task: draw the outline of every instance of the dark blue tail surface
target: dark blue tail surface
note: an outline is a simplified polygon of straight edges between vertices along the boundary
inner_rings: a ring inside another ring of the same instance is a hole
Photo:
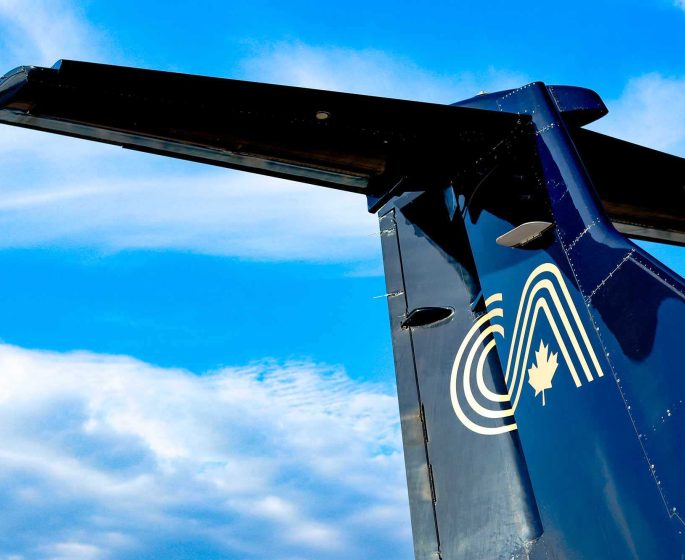
[[[481,168],[452,182],[445,191],[405,195],[384,209],[381,219],[389,292],[398,293],[390,302],[414,526],[417,558],[678,558],[685,552],[685,527],[679,513],[685,508],[685,366],[685,298],[683,281],[614,229],[573,140],[574,120],[566,118],[553,89],[533,83],[521,89],[472,99],[463,105],[532,116],[533,131],[529,139],[502,148],[482,163]],[[402,328],[404,317],[429,306],[455,309],[452,320]],[[532,238],[517,233],[516,226],[535,223]],[[423,442],[416,436],[422,423]]]

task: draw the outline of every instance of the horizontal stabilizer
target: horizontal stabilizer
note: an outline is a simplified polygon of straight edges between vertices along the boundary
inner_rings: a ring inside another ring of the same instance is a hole
[[[119,145],[127,148],[316,184],[369,195],[371,200],[381,197],[398,183],[420,178],[424,189],[432,176],[442,178],[478,159],[529,121],[526,117],[458,107],[181,74],[62,60],[52,68],[21,67],[0,79],[0,122]]]
[[[584,129],[570,129],[571,135],[596,189],[610,218],[621,232],[636,238],[685,245],[685,159],[654,150]]]

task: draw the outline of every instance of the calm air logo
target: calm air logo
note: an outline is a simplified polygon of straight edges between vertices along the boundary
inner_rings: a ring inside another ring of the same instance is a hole
[[[484,366],[488,355],[500,341],[506,340],[504,328],[498,322],[504,315],[502,293],[491,295],[485,302],[487,312],[476,321],[461,344],[453,364],[450,381],[450,397],[456,416],[469,429],[482,435],[495,435],[515,430],[517,426],[513,417],[523,389],[526,384],[540,400],[542,406],[546,406],[545,391],[551,389],[560,360],[566,365],[576,387],[604,375],[559,269],[550,262],[537,267],[529,276],[521,294],[510,345],[504,378],[508,391],[502,394],[491,390],[484,381]],[[537,324],[539,318],[548,321],[561,355],[549,352],[549,342],[535,336]],[[504,424],[488,428],[486,419],[503,419]],[[576,365],[580,365],[581,373],[577,370]]]

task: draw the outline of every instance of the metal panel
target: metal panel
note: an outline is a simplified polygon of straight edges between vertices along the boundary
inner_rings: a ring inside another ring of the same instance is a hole
[[[455,312],[451,319],[429,326],[402,330],[403,310],[395,303],[401,296],[389,299],[399,388],[417,381],[408,379],[407,354],[412,345],[418,383],[418,392],[425,421],[426,451],[432,477],[441,559],[498,559],[525,558],[531,544],[542,532],[517,434],[512,433],[496,438],[485,438],[468,430],[456,420],[449,395],[450,372],[458,346],[478,314],[479,285],[465,232],[460,217],[452,223],[441,193],[432,192],[400,199],[393,212],[398,235],[407,309],[436,306],[453,308]],[[428,514],[425,470],[410,469],[413,457],[407,457],[412,519]],[[499,386],[503,383],[499,362],[495,359],[487,362],[488,383]],[[395,255],[386,249],[390,243],[384,238],[384,255],[387,277],[394,277]],[[417,558],[429,557],[418,532],[427,528],[414,524]],[[407,424],[402,413],[405,447],[418,436],[416,426]],[[389,281],[388,291],[400,290],[400,286]],[[414,403],[413,419],[417,411]]]
[[[394,355],[405,464],[410,502],[410,510],[415,554],[416,560],[433,560],[438,557],[439,545],[431,484],[419,390],[414,361],[411,331],[402,327],[402,323],[407,314],[407,302],[403,274],[403,263],[401,258],[395,209],[391,209],[379,217],[382,244],[390,322]]]

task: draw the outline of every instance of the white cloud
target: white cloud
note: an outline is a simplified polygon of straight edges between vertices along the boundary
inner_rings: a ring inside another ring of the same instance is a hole
[[[19,65],[34,65],[49,66],[61,58],[73,58],[94,60],[101,56],[102,35],[94,32],[75,9],[72,3],[59,0],[0,0],[0,23],[2,30],[0,37],[0,63],[5,71]]]
[[[76,542],[66,542],[55,544],[47,547],[41,552],[51,560],[99,560],[104,557],[100,549],[94,546],[81,544]]]
[[[210,557],[331,558],[398,557],[411,555],[408,512],[395,396],[377,386],[350,381],[341,370],[308,363],[263,363],[198,375],[180,370],[162,369],[125,357],[81,353],[59,354],[0,345],[0,469],[2,504],[0,525],[13,531],[0,537],[0,554],[39,558],[187,558],[200,551]]]
[[[681,8],[681,9],[685,10],[685,0],[675,0],[675,4],[676,6]]]
[[[685,77],[667,77],[657,73],[651,73],[630,80],[619,98],[615,100],[605,100],[610,112],[593,127],[597,130],[636,143],[685,157]]]
[[[524,74],[490,67],[479,74],[465,73],[454,75],[443,75],[425,71],[409,60],[401,59],[373,49],[360,50],[330,47],[314,47],[298,43],[278,43],[260,51],[257,55],[245,61],[242,66],[248,78],[257,81],[267,81],[289,85],[440,103],[450,103],[473,96],[482,91],[496,91],[520,86],[528,81]]]
[[[0,197],[0,226],[3,230],[0,247],[60,246],[79,247],[96,247],[106,251],[126,249],[171,249],[252,259],[356,262],[377,260],[380,248],[376,218],[368,214],[364,198],[357,195],[280,180],[221,170],[204,170],[200,174],[170,175],[164,173],[143,179],[109,177],[72,180],[53,185],[51,180],[37,188],[26,186],[25,177],[10,174],[6,177]]]

